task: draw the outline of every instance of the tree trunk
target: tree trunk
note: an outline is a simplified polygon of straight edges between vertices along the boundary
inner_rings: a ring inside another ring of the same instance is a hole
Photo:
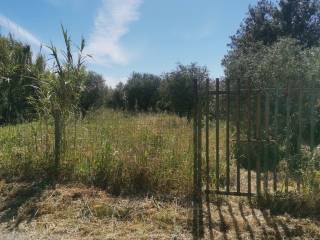
[[[59,175],[60,158],[61,150],[62,128],[61,112],[59,110],[55,110],[54,115],[54,135],[55,139],[54,152],[54,175],[55,179],[57,179]]]

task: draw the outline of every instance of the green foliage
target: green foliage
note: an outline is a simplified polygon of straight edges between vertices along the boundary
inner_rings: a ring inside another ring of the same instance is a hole
[[[272,100],[270,106],[270,127],[268,131],[272,133],[272,137],[276,137],[280,148],[285,152],[284,159],[288,159],[288,170],[297,176],[301,176],[302,166],[301,146],[319,145],[320,136],[317,127],[319,123],[319,96],[312,89],[319,87],[319,61],[320,57],[318,48],[320,36],[320,6],[318,1],[310,0],[304,1],[300,0],[280,1],[277,5],[268,0],[260,0],[256,6],[250,7],[248,15],[240,27],[239,31],[231,39],[231,49],[222,62],[225,67],[226,78],[230,81],[233,90],[239,78],[242,89],[249,87],[262,90],[263,101],[267,93]],[[244,95],[240,100],[243,105],[247,104],[247,99]],[[247,123],[243,121],[240,126],[247,132]],[[274,99],[278,99],[278,112],[275,116],[276,107]],[[300,119],[302,127],[300,137],[298,132]],[[300,96],[299,89],[309,89]],[[314,132],[314,139],[312,144],[312,136]],[[260,110],[264,112],[264,105]],[[245,158],[249,157],[245,154]]]
[[[111,92],[110,101],[109,105],[116,109],[120,109],[144,111],[152,110],[153,111],[166,111],[173,112],[181,116],[186,116],[190,117],[193,105],[193,80],[197,78],[200,83],[200,86],[204,86],[204,82],[209,77],[209,73],[206,67],[201,67],[194,63],[189,65],[178,65],[176,70],[165,74],[161,77],[151,74],[133,73],[126,84],[120,83]],[[201,92],[199,96],[203,96]]]
[[[233,147],[233,153],[235,157],[237,153],[237,150],[240,157],[239,160],[242,168],[251,170],[256,171],[257,167],[257,161],[260,161],[261,168],[261,172],[265,172],[269,171],[272,172],[274,168],[278,165],[281,158],[282,158],[283,154],[279,148],[279,145],[271,143],[266,144],[262,145],[260,143],[250,142],[250,143],[246,142],[244,143],[240,143],[238,147],[236,144]]]
[[[133,73],[126,84],[124,90],[126,98],[128,110],[139,110],[146,111],[151,109],[155,110],[156,104],[159,98],[159,89],[161,78],[155,75],[147,74]]]
[[[287,37],[296,39],[299,43],[301,45],[305,47],[317,46],[319,44],[320,32],[320,6],[318,0],[281,0],[276,4],[268,0],[259,0],[256,6],[250,6],[246,19],[244,20],[236,34],[230,39],[232,40],[230,45],[233,51],[249,51],[256,48],[257,43],[261,43],[264,45],[270,46],[281,38]]]
[[[47,121],[51,116],[54,121],[54,134],[55,138],[54,145],[54,154],[53,173],[52,177],[58,177],[60,168],[60,158],[62,151],[65,146],[65,127],[66,121],[71,115],[76,113],[78,109],[80,99],[80,95],[84,87],[85,71],[84,64],[87,56],[83,56],[83,52],[85,47],[85,43],[84,39],[81,40],[81,44],[78,48],[78,54],[77,59],[74,59],[74,51],[72,47],[71,39],[67,31],[61,25],[65,46],[65,50],[61,54],[54,45],[48,46],[53,60],[53,67],[51,71],[37,76],[39,80],[39,86],[37,89],[37,97],[31,99],[31,101],[37,109],[41,117],[45,118]]]
[[[105,81],[102,76],[94,72],[90,71],[87,73],[85,73],[84,80],[84,89],[80,94],[80,99],[79,108],[80,108],[83,115],[88,111],[91,109],[96,109],[106,104],[106,98],[108,93],[108,89],[105,84]]]
[[[124,89],[125,85],[121,82],[117,84],[116,88],[111,90],[111,93],[109,105],[113,108],[116,109],[120,109],[124,110],[125,109],[127,104],[126,103],[126,98]]]
[[[301,0],[280,0],[278,6],[267,0],[260,0],[255,7],[250,5],[248,15],[241,25],[238,31],[231,39],[230,50],[223,60],[226,76],[234,85],[237,79],[240,78],[243,86],[247,86],[247,81],[251,81],[254,88],[279,87],[286,87],[289,85],[292,87],[315,87],[314,83],[315,79],[319,77],[314,75],[318,71],[316,65],[311,63],[319,62],[319,56],[317,47],[320,40],[320,4],[315,0],[309,0],[305,1]]]
[[[312,109],[314,110],[314,117],[315,125],[319,126],[319,115],[318,94],[311,90],[320,86],[319,77],[319,62],[320,56],[318,47],[303,50],[294,39],[282,39],[270,47],[263,47],[256,53],[249,55],[242,55],[239,59],[228,62],[226,73],[233,86],[239,76],[242,80],[242,87],[246,88],[249,80],[252,87],[258,89],[273,89],[263,91],[263,94],[269,94],[269,98],[272,99],[270,112],[272,113],[271,120],[277,117],[278,121],[278,126],[279,136],[284,142],[284,138],[289,137],[293,149],[297,145],[298,133],[295,129],[298,129],[299,113],[299,89],[306,89],[301,97],[301,113],[303,129],[302,132],[302,139],[305,144],[310,138],[310,117]],[[286,96],[290,94],[289,104],[290,110],[290,128],[287,129],[286,115],[287,101]],[[320,138],[318,130],[315,127],[315,144],[319,143]],[[278,116],[274,116],[275,108],[275,98],[278,97]],[[274,130],[275,126],[273,124],[270,128]],[[276,88],[281,89],[277,92]]]
[[[24,121],[33,118],[35,114],[35,110],[32,105],[28,102],[29,97],[36,97],[36,92],[34,86],[38,86],[39,83],[36,77],[40,73],[44,71],[44,62],[42,56],[38,56],[35,62],[32,61],[32,53],[29,45],[24,44],[14,40],[12,36],[6,37],[0,36],[0,123],[15,123]]]
[[[48,98],[49,106],[47,106],[52,114],[56,111],[59,111],[64,117],[77,108],[79,102],[80,94],[83,90],[84,86],[85,73],[84,64],[87,56],[82,55],[85,47],[85,41],[83,38],[78,49],[78,54],[77,59],[74,60],[72,45],[71,39],[67,31],[62,27],[62,32],[66,48],[61,57],[56,47],[52,44],[48,47],[50,50],[53,58],[54,64],[51,75],[47,78],[42,78],[41,81],[40,91],[45,91],[45,98]]]
[[[209,76],[208,71],[206,67],[201,67],[193,63],[189,65],[178,65],[176,70],[166,74],[162,82],[160,91],[161,95],[161,100],[160,104],[162,109],[168,110],[176,113],[181,116],[191,116],[192,109],[193,105],[193,80],[197,79],[201,86]],[[200,92],[200,96],[202,95]]]

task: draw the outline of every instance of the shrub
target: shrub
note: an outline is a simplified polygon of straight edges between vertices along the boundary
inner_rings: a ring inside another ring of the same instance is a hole
[[[241,167],[255,171],[257,167],[257,161],[260,160],[261,172],[266,171],[272,171],[278,164],[281,158],[282,152],[278,144],[270,142],[271,143],[264,144],[253,142],[247,143],[249,142],[241,142],[239,145],[235,144],[233,146],[233,155],[237,157],[237,150],[240,157],[239,159]]]

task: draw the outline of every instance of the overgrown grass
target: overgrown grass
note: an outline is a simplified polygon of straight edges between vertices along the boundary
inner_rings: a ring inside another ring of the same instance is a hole
[[[192,136],[193,124],[185,118],[163,113],[139,113],[135,114],[104,109],[90,113],[82,120],[69,119],[64,129],[64,144],[61,159],[59,180],[63,182],[79,182],[104,188],[116,194],[147,193],[172,194],[178,196],[190,195],[192,190],[193,141]],[[38,180],[50,176],[53,165],[53,150],[54,140],[52,122],[43,120],[37,122],[1,127],[0,132],[0,177],[8,179]],[[225,123],[221,120],[220,127],[220,184],[222,190],[226,183],[225,134]],[[215,187],[215,162],[216,138],[213,124],[211,126],[209,138],[211,187]],[[315,192],[311,189],[320,189],[313,187],[319,185],[320,181],[315,174],[309,174],[316,171],[310,168],[303,172],[302,192]],[[234,154],[232,149],[230,172],[230,187],[232,191],[236,190],[236,174]],[[283,159],[278,166],[278,190],[284,191],[285,174],[286,168],[282,166]],[[241,169],[241,191],[247,191],[247,173],[246,169]],[[289,180],[289,191],[296,191],[296,184],[293,178]],[[255,174],[252,170],[252,192],[256,191]],[[269,189],[272,190],[272,175],[269,171]],[[203,151],[203,161],[205,161],[205,151]],[[203,133],[203,149],[205,145]],[[310,153],[306,158],[312,158]],[[232,133],[230,138],[236,137]],[[231,140],[231,146],[235,142]]]
[[[163,114],[132,114],[107,110],[101,110],[88,115],[84,120],[78,121],[70,120],[65,128],[63,153],[61,157],[60,176],[60,181],[76,181],[108,188],[115,194],[126,193],[153,192],[179,194],[186,194],[190,192],[190,188],[192,168],[192,124],[185,119],[173,115]],[[53,134],[52,123],[35,122],[16,126],[8,126],[0,128],[0,142],[1,146],[0,153],[1,158],[0,165],[0,173],[2,177],[11,178],[36,179],[40,177],[46,177],[50,172],[53,160],[52,154]]]

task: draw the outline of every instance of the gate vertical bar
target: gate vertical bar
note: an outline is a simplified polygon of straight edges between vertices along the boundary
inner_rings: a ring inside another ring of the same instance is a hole
[[[313,82],[313,86],[311,90],[311,103],[310,126],[310,150],[313,151],[315,146],[315,118],[315,103],[316,99],[315,92],[315,85]],[[315,162],[313,162],[313,166],[315,169]]]
[[[210,201],[209,193],[210,189],[210,162],[209,143],[209,106],[210,102],[209,99],[209,95],[210,81],[208,77],[206,80],[206,106],[205,120],[206,146],[206,197],[207,211],[208,225],[210,237],[210,239],[213,239],[212,224],[211,216]]]
[[[198,208],[198,183],[197,185],[198,179],[198,126],[197,128],[198,122],[198,86],[197,81],[195,78],[193,81],[193,147],[194,151],[193,172],[193,236],[194,240],[199,239],[199,230],[198,225],[199,221]]]
[[[230,81],[227,77],[226,82],[227,99],[227,103],[226,122],[226,190],[228,194],[230,191]]]
[[[219,155],[220,146],[219,141],[220,141],[219,137],[220,129],[220,102],[219,98],[220,92],[220,86],[219,88],[220,83],[219,83],[220,81],[218,77],[216,80],[216,127],[215,125],[216,131],[216,190],[219,191],[219,172],[220,166],[219,162],[220,154]]]
[[[274,122],[275,128],[274,133],[274,137],[276,141],[276,144],[274,144],[274,153],[275,155],[273,163],[273,189],[274,193],[277,192],[277,162],[279,157],[278,148],[278,122],[279,104],[279,89],[277,85],[276,89],[275,104]]]
[[[198,131],[197,129],[198,137],[198,182],[197,180],[198,186],[198,195],[199,223],[199,236],[203,238],[204,233],[203,222],[203,216],[202,197],[202,111],[202,103],[203,97],[199,96],[199,95],[202,91],[200,82],[198,80],[198,112],[197,110],[198,116]]]
[[[270,142],[269,133],[269,114],[270,110],[269,99],[269,94],[267,90],[266,89],[265,98],[265,137],[264,156],[264,191],[267,195],[268,191],[268,186],[269,178],[268,174],[269,166],[269,146]]]
[[[205,128],[206,130],[206,191],[209,192],[210,182],[210,174],[209,157],[209,77],[206,81],[206,114],[205,112],[206,122]]]
[[[248,180],[247,178],[248,184],[248,194],[251,195],[251,155],[252,157],[251,152],[251,87],[250,80],[248,80],[248,97],[247,103],[248,111],[248,129],[247,133],[248,149]]]
[[[286,97],[286,142],[287,154],[286,158],[287,162],[287,170],[285,173],[285,193],[288,193],[289,183],[289,175],[288,171],[291,171],[289,170],[290,158],[290,138],[289,140],[290,134],[290,87],[288,82],[288,87]]]
[[[261,118],[261,92],[260,90],[257,94],[256,109],[256,144],[258,144],[257,148],[260,150],[261,148],[261,141],[260,134],[261,128],[260,130]],[[260,196],[261,194],[261,161],[260,156],[257,160],[256,165],[256,185],[257,195]]]
[[[237,81],[237,109],[236,128],[236,142],[237,146],[236,151],[236,158],[237,176],[237,193],[240,193],[240,153],[239,149],[240,145],[240,89],[240,78],[238,78]]]
[[[310,123],[310,147],[312,151],[314,148],[314,137],[315,123],[314,119],[315,115],[314,104],[315,106],[315,99],[314,86],[311,90],[311,106]]]
[[[298,117],[298,142],[297,146],[298,158],[299,163],[301,163],[301,152],[302,134],[302,110],[303,92],[303,87],[302,85],[300,89],[299,87],[299,95]],[[297,188],[298,192],[300,192],[300,188],[301,180],[300,171],[297,175]]]

